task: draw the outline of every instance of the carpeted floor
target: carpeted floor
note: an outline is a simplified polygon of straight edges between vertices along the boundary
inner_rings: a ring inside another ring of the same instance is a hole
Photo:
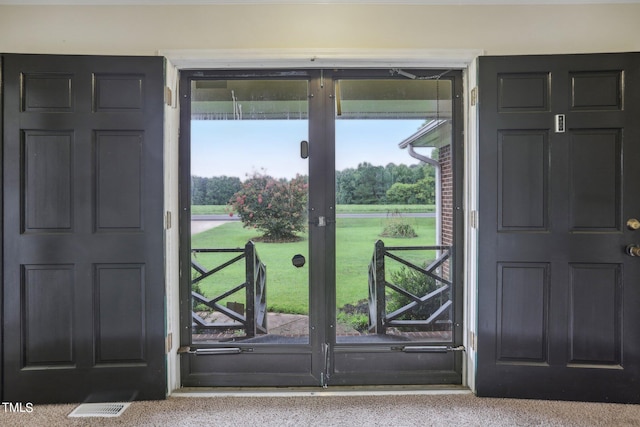
[[[77,405],[34,405],[34,412],[20,414],[0,413],[0,425],[5,426],[179,426],[350,426],[589,426],[640,426],[640,405],[631,405],[480,398],[470,394],[349,395],[332,395],[329,391],[315,394],[274,396],[270,395],[251,396],[171,397],[165,401],[135,402],[118,418],[66,418]]]

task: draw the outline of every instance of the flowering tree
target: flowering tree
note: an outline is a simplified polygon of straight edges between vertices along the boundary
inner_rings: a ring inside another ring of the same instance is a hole
[[[245,227],[255,228],[263,232],[265,241],[288,241],[297,238],[296,233],[305,231],[306,221],[307,195],[308,186],[305,177],[299,175],[289,181],[285,180],[277,180],[267,175],[256,173],[244,182],[241,189],[233,195],[229,202],[232,210],[230,214],[237,212]]]

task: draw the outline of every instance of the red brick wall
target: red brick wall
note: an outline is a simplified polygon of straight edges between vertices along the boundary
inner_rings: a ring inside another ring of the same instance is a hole
[[[453,177],[451,151],[451,146],[447,145],[439,148],[439,160],[441,167],[441,182],[442,224],[441,237],[442,245],[449,246],[453,245]]]
[[[441,166],[441,216],[442,220],[441,225],[441,245],[446,246],[452,246],[453,244],[453,192],[453,176],[451,150],[451,145],[447,145],[439,148],[439,162]],[[445,278],[450,278],[450,261],[443,264],[442,276]]]

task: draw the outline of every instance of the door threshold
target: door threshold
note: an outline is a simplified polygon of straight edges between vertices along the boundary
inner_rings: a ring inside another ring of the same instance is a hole
[[[187,387],[176,390],[170,395],[173,397],[289,397],[312,396],[363,396],[386,395],[436,395],[459,394],[473,394],[467,386],[445,385],[430,385],[408,386],[332,386],[328,388],[314,387],[259,387],[242,387],[238,388],[216,387]]]

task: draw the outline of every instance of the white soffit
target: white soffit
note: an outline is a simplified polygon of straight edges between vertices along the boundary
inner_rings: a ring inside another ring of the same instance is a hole
[[[401,5],[529,5],[588,4],[621,4],[640,3],[640,0],[0,0],[0,5],[21,5],[25,6],[34,5],[108,5],[112,6],[135,5],[231,5],[254,4],[378,4]]]
[[[355,49],[233,49],[187,50],[160,50],[158,54],[165,57],[176,67],[181,69],[280,68],[374,68],[404,67],[437,68],[465,68],[476,58],[484,54],[482,49],[453,49],[449,50],[417,49],[373,49],[369,50]]]

